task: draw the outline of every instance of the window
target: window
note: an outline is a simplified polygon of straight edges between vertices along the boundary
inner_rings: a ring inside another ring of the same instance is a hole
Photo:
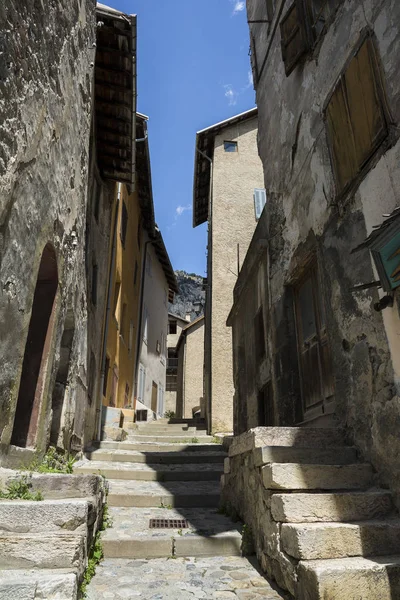
[[[177,374],[173,373],[167,373],[166,378],[166,391],[176,392],[177,390]]]
[[[264,327],[263,310],[261,306],[255,316],[254,321],[255,348],[257,364],[259,363],[265,358],[266,354]]]
[[[121,286],[121,282],[119,278],[117,278],[114,288],[114,297],[113,312],[115,319],[118,324],[118,309],[120,294]]]
[[[256,188],[255,190],[254,188],[254,201],[255,215],[256,221],[258,221],[263,211],[264,207],[266,203],[266,193],[265,189]]]
[[[96,265],[92,265],[92,270],[91,291],[91,300],[93,305],[96,306],[97,302],[97,296],[98,276],[98,266]]]
[[[134,324],[132,320],[131,319],[130,323],[129,336],[128,346],[128,350],[129,354],[132,350],[133,344]]]
[[[138,263],[139,262],[135,261],[134,274],[134,284],[135,286],[137,282],[138,270]]]
[[[178,356],[175,348],[168,348],[168,353],[167,370],[172,373],[173,372],[177,373],[178,365]]]
[[[170,334],[175,335],[177,332],[177,320],[169,320],[168,327],[168,334]]]
[[[285,71],[287,76],[291,73],[301,57],[307,49],[307,43],[304,29],[302,26],[298,3],[294,2],[294,3],[284,16],[280,24],[281,36],[282,56],[285,66]]]
[[[366,164],[388,133],[387,123],[383,106],[383,91],[379,78],[374,45],[372,40],[369,36],[364,42],[340,79],[330,99],[326,109],[326,119],[328,136],[336,179],[339,191],[345,190]]]
[[[110,367],[110,360],[109,356],[106,356],[105,366],[103,384],[103,396],[106,397],[107,392],[108,378]]]
[[[120,232],[120,236],[122,245],[125,249],[126,238],[127,232],[128,217],[128,213],[127,208],[125,202],[123,202],[122,205],[121,221]]]
[[[237,152],[238,148],[238,146],[237,142],[233,141],[224,141],[224,148],[225,152]]]
[[[148,333],[148,311],[146,306],[144,306],[143,313],[143,340],[147,345]]]
[[[124,302],[122,306],[121,313],[120,330],[120,334],[123,339],[126,340],[126,332],[127,322],[126,324],[127,318],[127,303]]]
[[[285,64],[285,69],[286,75],[290,74],[306,51],[313,47],[318,38],[325,32],[327,24],[332,19],[335,12],[342,0],[295,0],[283,18],[280,24],[281,34],[282,57]]]

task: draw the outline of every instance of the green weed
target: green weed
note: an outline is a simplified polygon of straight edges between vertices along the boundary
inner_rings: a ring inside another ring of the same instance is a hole
[[[167,419],[175,418],[175,411],[171,410],[166,410],[164,414],[164,418],[169,418]]]
[[[101,542],[100,535],[100,531],[96,535],[94,543],[91,550],[89,558],[87,567],[84,574],[82,582],[80,586],[80,596],[82,599],[87,598],[86,591],[87,593],[87,587],[95,574],[97,565],[100,563],[104,556],[103,548]]]
[[[19,499],[26,500],[41,501],[44,499],[42,494],[40,491],[36,492],[31,491],[32,487],[32,483],[28,480],[28,475],[22,475],[19,479],[11,480],[7,485],[6,491],[0,490],[0,498],[4,499],[13,500]]]
[[[29,471],[33,471],[41,473],[58,473],[73,474],[73,466],[76,460],[76,458],[66,453],[59,453],[56,448],[51,445],[42,459],[36,458],[28,468]]]

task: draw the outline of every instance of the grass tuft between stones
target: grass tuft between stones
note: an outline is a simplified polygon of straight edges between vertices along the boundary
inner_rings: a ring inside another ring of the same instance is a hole
[[[43,458],[36,457],[32,462],[28,468],[29,471],[33,471],[41,473],[56,473],[73,474],[73,466],[76,461],[76,458],[68,453],[59,452],[54,446],[50,446]]]
[[[32,492],[32,484],[30,480],[28,475],[23,475],[16,479],[12,480],[7,483],[7,487],[6,491],[0,490],[0,499],[15,500],[19,499],[26,500],[41,501],[44,499],[42,494],[40,491]]]
[[[109,513],[109,507],[106,502],[103,507],[102,523],[95,537],[95,539],[90,551],[88,563],[83,576],[82,582],[79,589],[79,598],[83,600],[87,598],[87,587],[94,576],[96,572],[96,568],[103,558],[104,554],[101,538],[101,532],[112,526],[112,520]]]

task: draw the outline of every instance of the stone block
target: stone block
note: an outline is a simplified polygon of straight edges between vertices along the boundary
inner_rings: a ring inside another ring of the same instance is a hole
[[[53,570],[24,570],[10,570],[0,571],[0,600],[7,600],[76,600],[77,594],[77,576],[75,572],[68,571],[67,569]]]
[[[392,508],[391,493],[379,490],[364,492],[344,492],[316,494],[309,493],[283,494],[273,494],[271,501],[271,512],[275,521],[284,522],[340,522],[370,519],[388,514]]]
[[[4,500],[0,500],[0,531],[5,532],[28,533],[36,532],[40,533],[44,532],[65,530],[64,531],[86,532],[88,519],[88,502],[84,500],[46,500],[37,502],[31,501],[16,500],[12,501]]]
[[[176,536],[174,544],[175,550],[175,555],[178,557],[195,556],[199,557],[226,556],[241,556],[241,543],[242,541],[240,533],[233,533],[228,535],[224,534],[207,537],[198,535],[190,535]]]
[[[278,464],[271,463],[262,467],[263,485],[268,489],[285,489],[289,490],[316,489],[332,490],[337,489],[350,489],[365,488],[370,485],[373,477],[373,472],[371,466],[367,464],[341,465],[313,465],[284,463]]]
[[[123,413],[121,409],[112,407],[102,406],[102,427],[114,427],[118,428],[122,427],[123,419]]]
[[[371,521],[351,523],[336,523],[282,524],[281,533],[281,539],[282,549],[289,555],[297,559],[304,560],[342,558],[349,556],[372,556],[400,554],[400,520],[388,519],[384,521]]]
[[[104,440],[118,442],[124,441],[127,437],[127,432],[123,428],[115,426],[103,426],[101,433],[101,439]]]
[[[298,572],[299,585],[298,596],[302,600],[345,600],[349,599],[376,600],[394,600],[400,597],[400,556],[387,557],[380,558],[376,557],[368,559],[359,557],[351,558],[326,560],[308,561],[299,563]]]
[[[229,457],[226,457],[224,460],[224,474],[229,474],[230,472],[230,461]]]
[[[271,463],[289,463],[312,464],[334,464],[338,465],[345,464],[353,464],[357,462],[357,454],[356,449],[352,447],[338,446],[339,447],[317,449],[313,448],[302,448],[286,446],[267,446],[253,449],[253,460],[256,467]]]
[[[229,451],[229,456],[233,456],[254,450],[255,448],[267,446],[287,446],[291,447],[324,449],[333,446],[340,446],[344,444],[344,436],[342,430],[335,428],[322,428],[280,427],[258,427],[233,438]]]

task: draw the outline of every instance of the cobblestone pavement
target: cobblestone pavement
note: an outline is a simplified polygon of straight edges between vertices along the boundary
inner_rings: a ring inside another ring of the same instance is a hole
[[[193,600],[197,599],[210,600],[287,600],[287,596],[276,590],[258,571],[247,558],[236,557],[215,557],[211,558],[188,558],[137,560],[106,559],[98,567],[95,576],[88,587],[87,600]]]

